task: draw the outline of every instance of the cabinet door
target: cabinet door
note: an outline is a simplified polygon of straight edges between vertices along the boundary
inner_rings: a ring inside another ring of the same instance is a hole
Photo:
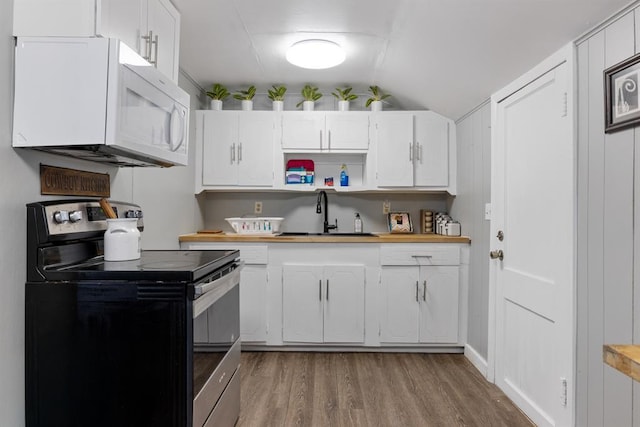
[[[239,115],[239,132],[237,153],[238,161],[238,184],[250,186],[273,186],[273,170],[274,166],[273,159],[273,146],[275,131],[274,113],[266,112],[246,112]]]
[[[322,267],[306,265],[284,265],[283,270],[283,342],[298,342],[323,343],[323,310]]]
[[[320,151],[323,146],[325,119],[324,113],[318,112],[284,112],[282,115],[282,148],[286,150],[288,149],[315,150]]]
[[[396,187],[413,186],[413,115],[409,113],[386,113],[375,115],[377,146],[377,182],[379,187]]]
[[[430,112],[416,113],[415,118],[415,165],[414,186],[433,186],[446,187],[449,183],[449,124],[447,119],[435,113]]]
[[[369,146],[369,113],[354,112],[342,113],[327,113],[326,116],[326,146],[330,151],[337,150],[367,150]]]
[[[419,337],[418,332],[419,314],[418,291],[419,267],[381,267],[381,280],[383,295],[383,307],[380,320],[381,324],[380,338],[382,343],[417,343]]]
[[[179,49],[180,37],[180,15],[173,5],[169,0],[147,0],[147,23],[146,30],[152,32],[154,39],[157,35],[157,45],[153,45],[153,51],[151,56],[156,62],[156,67],[165,75],[175,82],[178,81]],[[143,41],[142,45],[144,48],[145,44]]]
[[[236,185],[238,181],[237,154],[238,124],[238,113],[234,112],[212,112],[210,113],[205,113],[203,119],[203,136],[202,177],[203,185],[212,185],[216,186],[229,185]]]
[[[364,266],[326,266],[324,270],[325,286],[324,331],[324,343],[364,343],[364,315],[365,293],[365,271]]]
[[[143,56],[146,42],[140,37],[146,33],[146,24],[147,4],[147,0],[104,0],[99,2],[101,6],[102,24],[102,32],[105,36],[117,38]]]
[[[241,272],[240,291],[240,328],[242,341],[255,342],[265,342],[267,338],[267,315],[266,311],[267,291],[267,274],[266,265],[245,265]]]
[[[420,342],[429,343],[454,343],[458,342],[459,268],[450,266],[434,266],[426,267],[422,266],[420,270],[419,298],[420,302]]]

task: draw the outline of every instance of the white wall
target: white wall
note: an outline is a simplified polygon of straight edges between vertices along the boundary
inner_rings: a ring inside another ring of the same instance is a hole
[[[52,198],[40,195],[39,164],[43,164],[111,174],[111,199],[136,202],[142,205],[146,216],[143,243],[144,248],[178,248],[177,235],[195,230],[203,224],[200,206],[193,194],[193,167],[162,169],[145,169],[115,168],[27,150],[14,150],[11,146],[11,127],[13,75],[12,1],[0,1],[0,229],[0,322],[0,426],[20,427],[24,425],[24,295],[26,246],[25,203]],[[192,106],[198,107],[198,88],[181,75],[180,83],[192,96]],[[192,138],[189,151],[194,152]]]
[[[259,216],[284,217],[282,231],[323,232],[323,215],[316,214],[317,193],[252,193],[210,193],[205,196],[206,229],[221,229],[228,232],[233,231],[223,218],[253,215],[254,201],[263,201],[263,213]],[[382,204],[384,200],[390,201],[392,211],[410,212],[415,231],[420,232],[419,213],[420,209],[429,209],[437,212],[446,210],[447,195],[441,194],[386,194],[374,193],[368,194],[342,193],[338,194],[328,190],[329,211],[329,222],[333,223],[337,217],[340,232],[354,232],[354,212],[359,212],[363,220],[363,232],[387,232],[386,217],[382,212]]]
[[[640,129],[629,129],[609,134],[604,134],[604,103],[603,70],[637,53],[640,49],[640,10],[636,9],[622,16],[578,43],[578,185],[577,326],[577,426],[607,426],[640,425],[640,385],[602,362],[602,344],[640,344]]]
[[[490,222],[484,218],[485,204],[491,201],[490,186],[491,166],[490,162],[491,150],[491,135],[490,131],[491,117],[490,104],[487,103],[464,117],[456,123],[457,127],[458,193],[452,203],[451,214],[464,224],[464,234],[471,238],[471,248],[469,273],[468,319],[467,347],[464,352],[481,371],[486,372],[488,332],[488,324],[489,266],[488,257],[490,238],[489,234]]]

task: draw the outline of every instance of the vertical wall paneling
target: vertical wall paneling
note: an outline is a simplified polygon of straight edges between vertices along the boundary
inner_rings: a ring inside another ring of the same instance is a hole
[[[490,200],[490,104],[487,103],[457,123],[458,191],[451,207],[452,216],[460,220],[463,228],[463,234],[470,236],[472,241],[470,251],[468,307],[468,331],[466,352],[473,352],[473,354],[467,354],[471,361],[480,368],[486,367],[488,338],[488,289],[489,285],[488,256],[490,239],[488,233],[489,222],[484,219],[484,207]]]
[[[633,261],[632,257],[633,247],[632,225],[633,211],[633,129],[629,129],[605,135],[604,144],[604,283],[604,343],[632,343],[633,312],[632,273]],[[612,425],[632,425],[632,380],[611,369],[605,368],[604,396],[605,394],[604,414],[606,422]],[[615,64],[633,55],[635,51],[634,35],[635,25],[633,13],[629,13],[605,29],[605,68]]]
[[[577,298],[576,323],[577,327],[576,394],[576,425],[587,426],[587,412],[580,409],[588,407],[589,392],[588,361],[588,309],[588,278],[586,270],[587,245],[583,242],[577,246],[577,271],[576,282]],[[577,236],[588,236],[588,185],[587,178],[589,155],[588,147],[589,137],[588,127],[589,105],[589,96],[583,96],[578,99],[578,122],[577,137],[578,141],[577,160],[577,190],[578,194],[577,203]],[[589,80],[589,42],[587,41],[578,46],[577,51],[577,74],[578,93],[588,94]]]

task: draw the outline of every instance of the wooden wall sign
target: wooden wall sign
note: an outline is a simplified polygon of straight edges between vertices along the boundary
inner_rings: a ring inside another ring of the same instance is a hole
[[[41,164],[40,169],[41,195],[60,195],[81,196],[110,197],[110,178],[108,174],[104,174],[70,169],[50,166]]]

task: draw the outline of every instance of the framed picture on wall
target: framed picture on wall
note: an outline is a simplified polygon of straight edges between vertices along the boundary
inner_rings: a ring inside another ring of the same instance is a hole
[[[608,133],[637,125],[640,121],[640,53],[609,68],[604,71],[605,108],[605,132]]]

